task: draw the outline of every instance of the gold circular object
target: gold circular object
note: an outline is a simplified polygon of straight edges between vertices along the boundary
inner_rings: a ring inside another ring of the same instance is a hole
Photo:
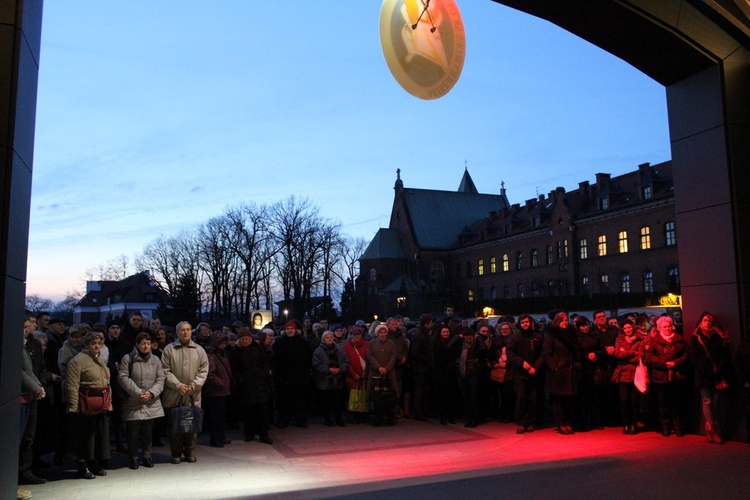
[[[384,0],[380,11],[380,38],[383,53],[389,69],[399,84],[409,93],[419,98],[428,100],[440,98],[449,92],[459,79],[464,63],[466,46],[464,25],[457,5],[454,0]]]

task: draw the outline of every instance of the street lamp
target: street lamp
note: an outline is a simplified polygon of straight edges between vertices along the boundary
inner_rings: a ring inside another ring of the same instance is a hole
[[[285,322],[288,322],[288,309],[284,309],[283,313],[284,313],[285,318]]]

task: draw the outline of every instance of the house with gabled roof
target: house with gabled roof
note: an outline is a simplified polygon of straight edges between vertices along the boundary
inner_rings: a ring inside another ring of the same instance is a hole
[[[159,308],[171,304],[170,295],[156,283],[149,271],[143,271],[118,281],[87,281],[87,292],[74,307],[74,323],[87,322],[94,323],[119,318],[126,319],[134,312],[139,312],[148,320],[157,317],[156,312]]]
[[[438,313],[450,302],[466,314],[477,315],[488,308],[498,312],[517,307],[528,311],[535,306],[540,312],[552,304],[613,304],[624,301],[640,304],[650,296],[680,291],[675,232],[675,216],[671,161],[656,165],[642,164],[638,169],[616,177],[603,173],[597,173],[595,185],[585,181],[569,193],[562,186],[523,203],[510,204],[503,183],[499,194],[480,194],[466,168],[456,192],[405,187],[398,169],[389,227],[378,231],[361,258],[357,289],[361,315]]]

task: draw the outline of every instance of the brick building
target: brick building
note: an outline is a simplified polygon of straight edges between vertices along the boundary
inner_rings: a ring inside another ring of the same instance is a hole
[[[478,316],[487,307],[498,313],[541,312],[557,307],[571,309],[616,308],[620,306],[637,307],[654,304],[658,297],[668,292],[679,293],[679,270],[677,258],[674,198],[670,161],[656,165],[642,164],[637,170],[615,177],[603,173],[597,174],[595,183],[581,182],[576,190],[567,192],[561,187],[521,204],[509,204],[504,185],[499,195],[479,194],[467,170],[455,192],[406,188],[397,171],[394,201],[389,227],[379,230],[360,259],[360,275],[356,283],[361,316],[401,313],[413,315],[426,311],[439,313],[447,303],[453,304],[467,316]]]

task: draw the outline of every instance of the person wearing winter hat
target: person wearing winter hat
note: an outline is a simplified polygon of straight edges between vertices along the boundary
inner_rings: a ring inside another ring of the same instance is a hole
[[[220,448],[232,442],[226,438],[227,409],[232,377],[230,362],[226,349],[229,337],[221,331],[215,331],[212,335],[211,343],[208,353],[209,369],[207,379],[202,391],[205,399],[206,420],[209,424],[210,438],[210,446]]]
[[[263,347],[259,342],[254,342],[248,328],[244,327],[239,332],[238,348],[230,354],[230,359],[234,388],[233,397],[238,416],[243,424],[246,443],[252,441],[257,434],[261,443],[273,444],[268,434],[271,411],[272,394],[270,381],[272,367]],[[260,338],[273,338],[264,330],[259,333]]]

